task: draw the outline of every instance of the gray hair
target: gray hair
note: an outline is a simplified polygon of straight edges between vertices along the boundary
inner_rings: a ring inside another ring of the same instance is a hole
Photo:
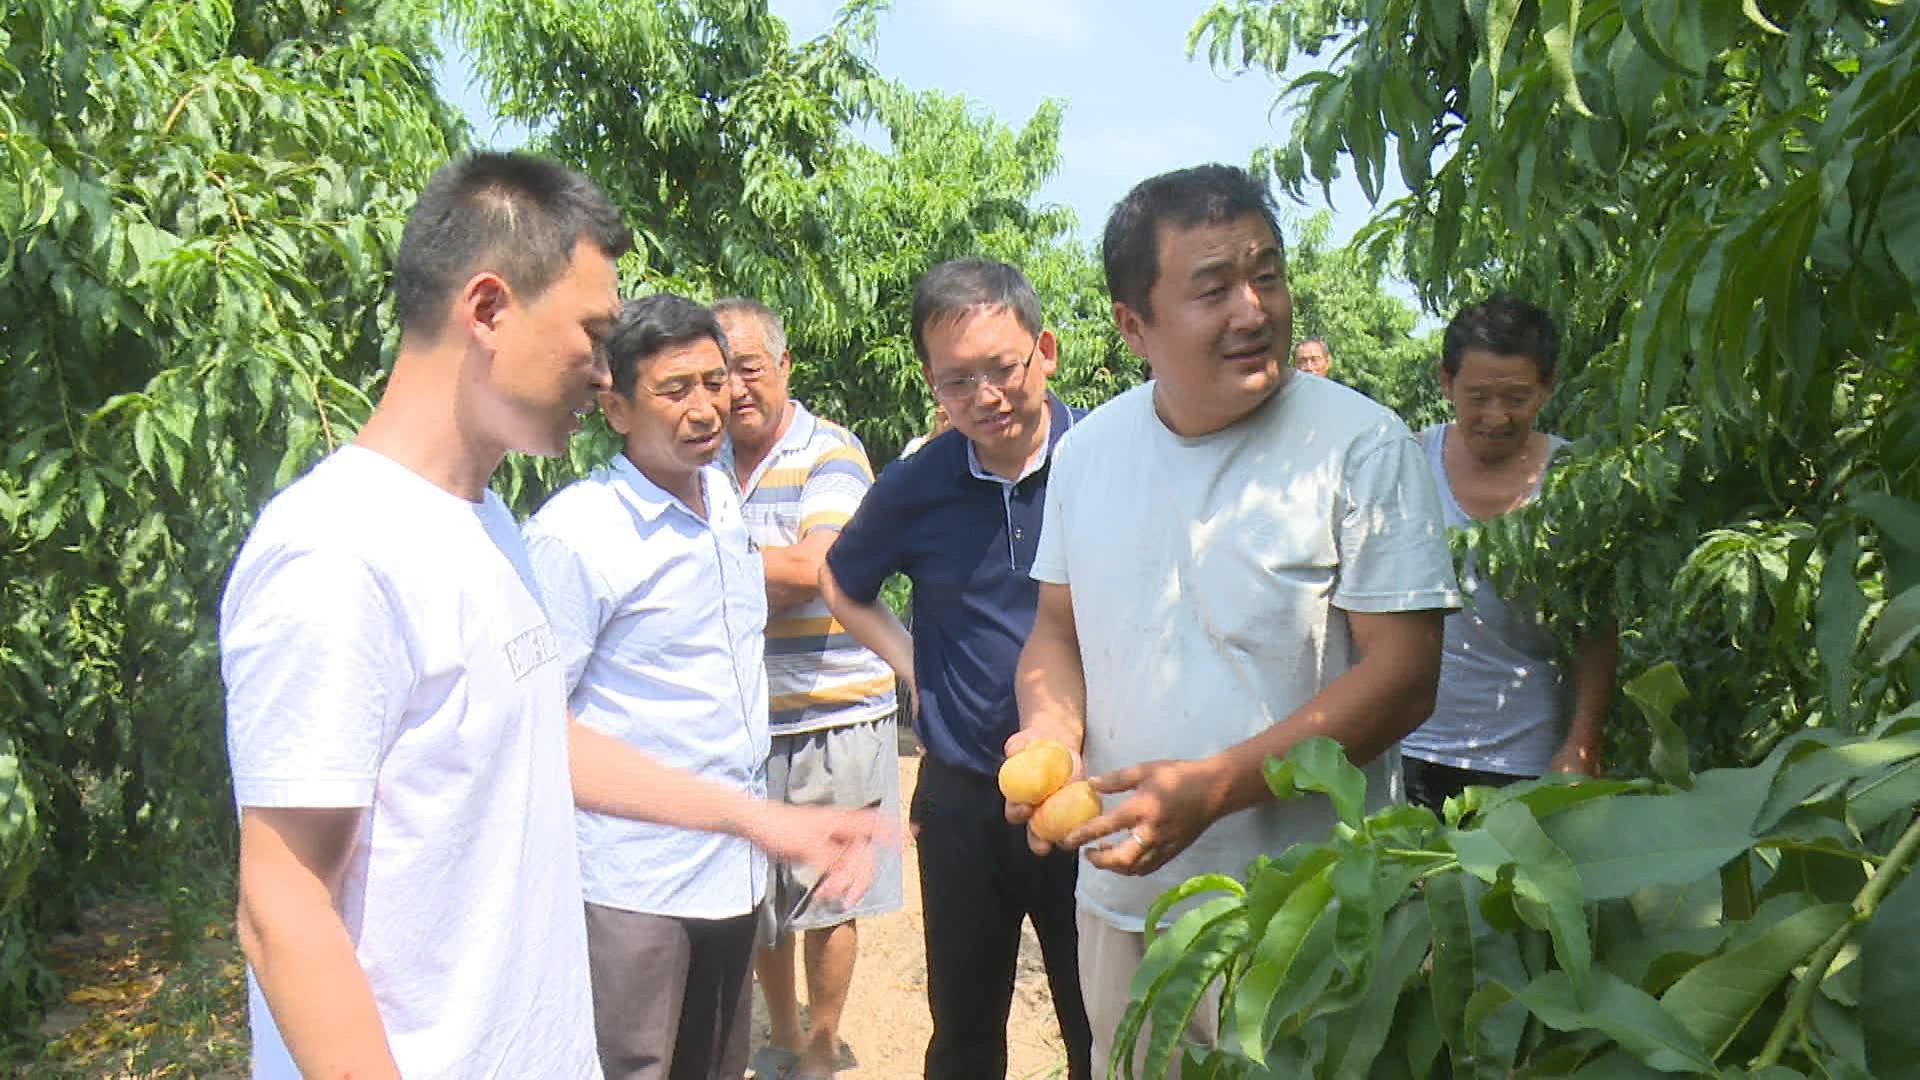
[[[759,322],[765,344],[775,359],[787,352],[788,345],[784,323],[778,313],[758,300],[742,296],[722,298],[711,305],[711,310],[723,323],[732,317],[739,315],[751,316]]]

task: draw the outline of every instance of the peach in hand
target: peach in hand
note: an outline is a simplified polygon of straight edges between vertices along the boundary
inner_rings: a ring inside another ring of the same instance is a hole
[[[1000,791],[1011,802],[1037,806],[1067,783],[1073,772],[1072,754],[1063,744],[1050,740],[1040,740],[1029,745],[1008,758],[999,769],[998,778]]]
[[[1102,806],[1099,796],[1085,780],[1065,785],[1046,799],[1035,811],[1028,825],[1035,835],[1052,844],[1059,844],[1073,831],[1100,814]]]

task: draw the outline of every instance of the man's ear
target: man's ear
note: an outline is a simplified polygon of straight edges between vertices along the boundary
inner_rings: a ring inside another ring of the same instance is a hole
[[[1036,342],[1036,354],[1043,375],[1050,377],[1057,371],[1058,360],[1058,340],[1051,330],[1043,329]]]
[[[631,426],[631,418],[629,414],[630,402],[615,389],[599,390],[598,399],[601,411],[614,431],[623,437],[628,434]]]
[[[1144,336],[1144,328],[1147,324],[1147,320],[1128,305],[1120,301],[1114,301],[1112,305],[1113,316],[1118,330],[1131,351],[1142,359],[1150,361]]]
[[[502,318],[513,306],[514,296],[512,289],[499,274],[492,271],[483,271],[470,277],[457,296],[455,317],[472,338],[491,344],[499,332]]]

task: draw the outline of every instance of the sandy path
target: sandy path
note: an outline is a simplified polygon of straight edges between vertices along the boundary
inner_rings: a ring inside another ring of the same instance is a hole
[[[926,971],[916,846],[909,843],[905,850],[903,910],[861,923],[860,953],[842,1029],[842,1067],[835,1080],[904,1080],[922,1075],[925,1048],[932,1028],[926,1001]],[[1066,1076],[1065,1059],[1036,941],[1029,925],[1024,932],[1009,1030],[1009,1077],[1027,1080]],[[903,808],[909,804],[918,766],[917,751],[905,735],[899,762]],[[765,1008],[755,987],[755,1049],[767,1042]]]

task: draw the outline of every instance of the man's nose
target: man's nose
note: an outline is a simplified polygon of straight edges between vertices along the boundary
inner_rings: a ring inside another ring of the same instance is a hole
[[[1265,299],[1251,280],[1240,283],[1234,288],[1229,316],[1235,328],[1256,328],[1265,325],[1268,319]]]

